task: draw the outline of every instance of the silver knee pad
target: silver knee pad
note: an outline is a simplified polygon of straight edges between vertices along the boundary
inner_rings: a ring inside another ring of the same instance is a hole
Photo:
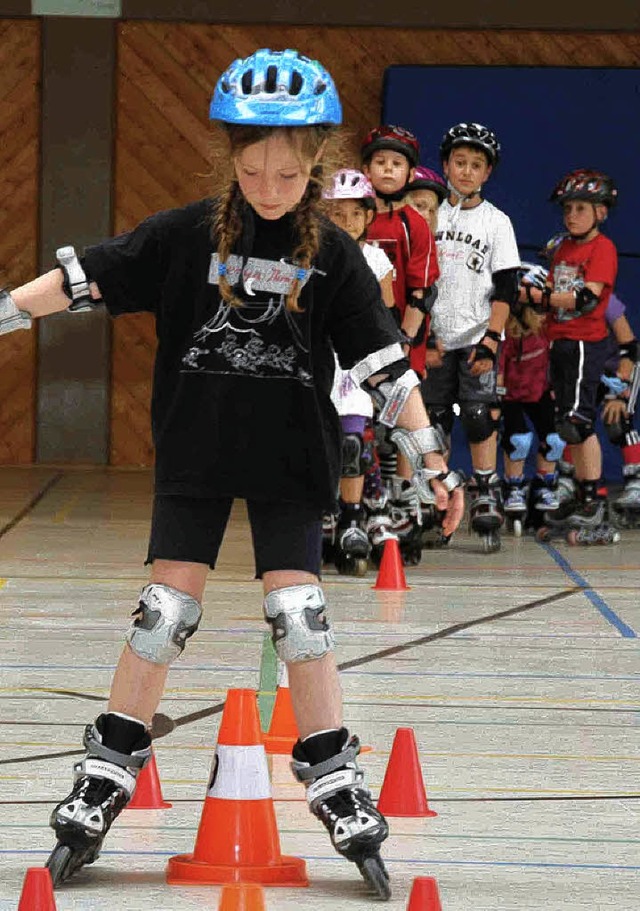
[[[317,659],[334,649],[335,645],[334,635],[324,614],[326,607],[322,590],[318,585],[304,584],[273,590],[266,596],[263,606],[265,620],[272,626],[272,639],[279,658],[285,662],[296,662]]]
[[[172,663],[182,653],[187,639],[194,634],[198,627],[202,613],[202,608],[198,601],[190,595],[160,583],[151,583],[142,590],[138,608],[133,615],[134,619],[127,635],[127,641],[136,655],[153,663],[164,665]]]

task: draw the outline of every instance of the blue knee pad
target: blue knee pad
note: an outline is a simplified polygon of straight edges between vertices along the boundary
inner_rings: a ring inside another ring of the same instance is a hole
[[[551,433],[546,436],[545,440],[540,442],[539,449],[539,453],[548,461],[555,462],[560,460],[564,451],[565,446],[565,442],[558,433]]]
[[[528,432],[513,434],[504,440],[503,445],[504,450],[512,461],[524,461],[529,453],[533,439],[533,432],[527,431]]]

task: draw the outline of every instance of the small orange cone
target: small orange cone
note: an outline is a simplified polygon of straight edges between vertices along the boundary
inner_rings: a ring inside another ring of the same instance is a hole
[[[402,558],[397,537],[390,537],[385,541],[384,546],[383,553],[376,582],[371,588],[381,590],[391,590],[395,591],[400,590],[405,591],[410,589],[406,582]]]
[[[276,695],[268,732],[261,737],[267,754],[290,754],[299,736],[298,726],[294,714],[289,687],[286,665],[282,664],[281,678],[276,690]]]
[[[56,911],[56,907],[52,881],[49,869],[34,867],[27,869],[23,885],[18,911]]]
[[[154,752],[152,754],[149,763],[143,768],[138,777],[134,794],[126,809],[142,810],[171,808],[172,804],[164,800],[162,793]]]
[[[414,879],[407,907],[407,911],[442,911],[437,882],[434,878],[428,877],[419,877]]]
[[[193,854],[173,856],[168,862],[167,879],[168,884],[199,884],[254,883],[277,886],[308,886],[304,859],[281,855],[266,756],[261,734],[256,692],[249,689],[229,689],[225,703],[212,770]]]
[[[413,728],[398,728],[395,735],[377,806],[380,812],[386,816],[397,817],[434,817],[439,814],[429,808]]]
[[[259,884],[246,884],[228,884],[223,886],[220,903],[217,911],[264,911],[265,907],[263,889]]]

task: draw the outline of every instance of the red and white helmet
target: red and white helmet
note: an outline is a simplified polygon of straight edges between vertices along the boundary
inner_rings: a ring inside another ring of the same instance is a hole
[[[329,178],[329,185],[323,189],[323,198],[332,200],[343,199],[375,200],[376,196],[375,191],[369,179],[359,170],[345,168],[337,171]]]
[[[561,203],[571,200],[584,200],[595,205],[602,204],[610,208],[616,204],[618,193],[613,181],[609,176],[600,171],[588,169],[577,169],[566,175],[555,187],[550,197],[550,201]]]
[[[442,176],[435,171],[429,168],[421,166],[416,166],[413,178],[409,183],[405,189],[409,192],[421,189],[426,189],[435,192],[440,204],[446,197],[448,192],[446,183]]]
[[[406,156],[411,166],[414,167],[418,165],[420,152],[419,141],[413,133],[402,127],[395,125],[383,125],[370,131],[365,138],[361,147],[361,157],[366,164],[371,158],[375,151],[386,149],[399,152]]]

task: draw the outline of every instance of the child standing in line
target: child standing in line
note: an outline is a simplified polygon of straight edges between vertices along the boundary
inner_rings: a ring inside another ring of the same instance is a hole
[[[373,405],[371,397],[358,386],[348,371],[343,371],[337,362],[331,396],[341,421],[343,454],[337,522],[333,534],[332,557],[339,572],[348,574],[365,575],[370,549],[374,548],[374,562],[378,561],[378,552],[387,536],[390,522],[381,503],[377,504],[376,521],[369,523],[363,503],[366,473],[376,469],[372,439],[365,443],[365,430],[372,425]],[[368,178],[360,171],[343,168],[332,175],[323,193],[329,218],[358,243],[369,266],[380,284],[382,300],[389,309],[394,306],[391,263],[382,249],[366,242],[367,230],[374,216],[376,205],[376,194]]]
[[[450,436],[454,420],[453,405],[459,403],[461,422],[470,445],[473,473],[468,483],[471,528],[481,536],[483,552],[492,552],[500,547],[499,530],[503,522],[500,481],[496,472],[498,423],[500,414],[496,388],[496,360],[498,348],[511,305],[517,300],[520,258],[511,221],[506,215],[482,197],[482,189],[499,160],[500,146],[494,131],[478,123],[459,123],[448,130],[441,143],[440,154],[450,194],[439,208],[436,238],[441,275],[437,284],[438,294],[431,312],[431,332],[434,339],[428,350],[428,374],[422,385],[422,395],[433,423],[439,426],[446,437]]]
[[[438,217],[438,209],[448,194],[446,183],[441,175],[429,168],[418,165],[414,170],[412,179],[407,185],[406,201],[422,216],[427,223],[433,235],[437,233]]]
[[[151,757],[150,724],[163,693],[169,667],[198,628],[206,577],[215,563],[234,498],[247,499],[258,577],[264,586],[263,610],[279,657],[286,665],[300,737],[293,749],[293,774],[306,785],[310,810],[326,825],[336,849],[355,864],[380,897],[389,898],[389,882],[378,851],[389,830],[364,784],[357,760],[359,743],[342,724],[342,698],[323,592],[319,585],[322,513],[336,499],[341,463],[340,426],[330,399],[335,349],[341,362],[390,414],[404,401],[397,427],[399,443],[412,457],[416,484],[432,487],[452,531],[464,511],[458,477],[447,470],[389,312],[381,303],[379,286],[356,243],[321,214],[322,160],[341,117],[340,101],[330,74],[318,63],[293,51],[260,50],[231,64],[216,83],[209,116],[217,123],[230,174],[219,196],[152,216],[131,232],[88,248],[80,260],[71,246],[58,251],[59,267],[0,297],[0,332],[12,331],[54,312],[89,309],[102,299],[111,315],[145,310],[155,314],[158,336],[152,409],[156,461],[154,506],[147,562],[151,564],[151,581],[142,592],[112,684],[109,706],[85,731],[86,756],[76,766],[74,790],[55,807],[50,820],[59,841],[47,863],[56,885],[96,858],[109,827],[131,798],[138,773]]]
[[[564,176],[553,190],[550,199],[562,207],[564,225],[569,234],[554,250],[548,281],[543,290],[528,286],[520,292],[520,298],[550,310],[548,330],[551,341],[551,377],[556,401],[558,434],[570,445],[578,486],[577,497],[563,504],[553,517],[553,523],[581,531],[580,543],[590,543],[596,539],[605,543],[613,540],[606,523],[606,497],[599,494],[602,466],[601,448],[595,429],[600,378],[604,371],[608,345],[608,332],[605,315],[617,272],[617,253],[614,243],[599,231],[617,197],[617,189],[609,176],[599,171],[578,169]]]

